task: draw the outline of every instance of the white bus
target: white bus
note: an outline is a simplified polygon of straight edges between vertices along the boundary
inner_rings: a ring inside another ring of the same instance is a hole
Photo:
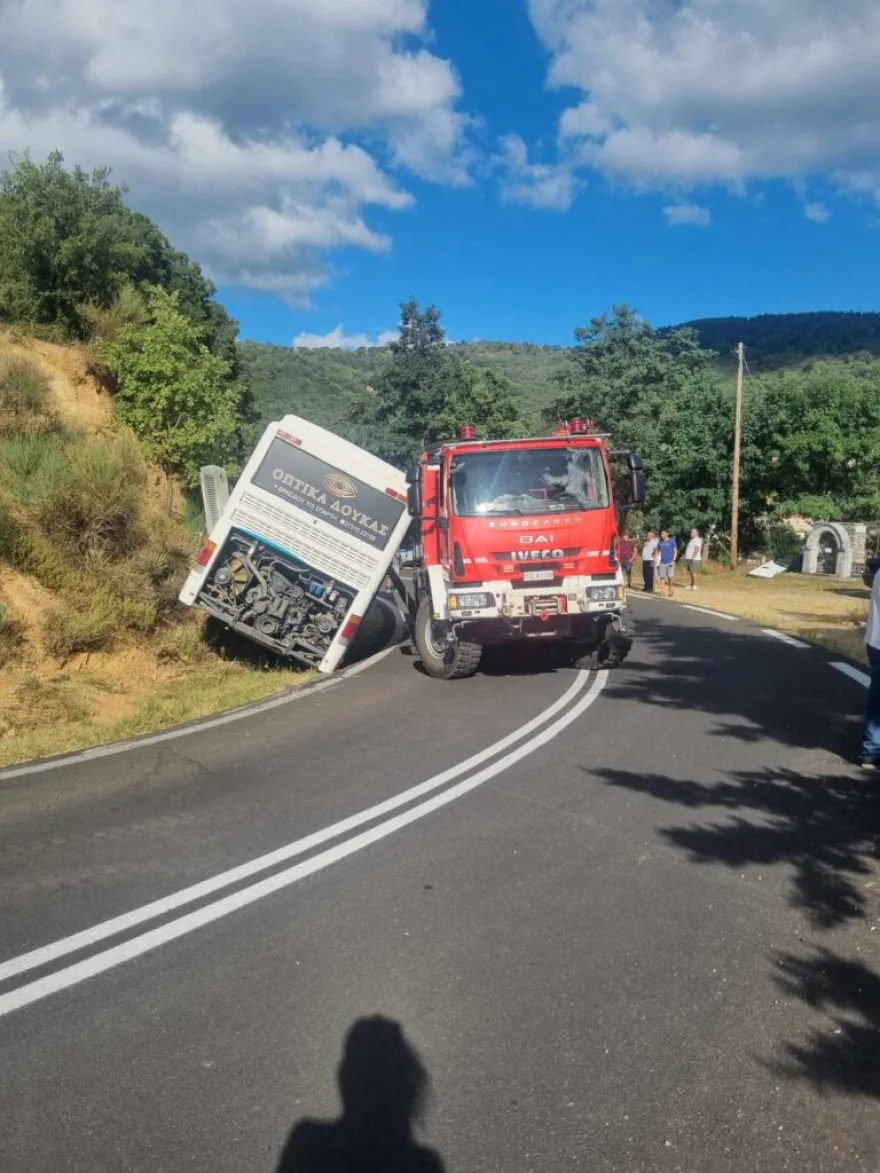
[[[410,524],[404,474],[378,458],[318,426],[292,415],[267,427],[178,597],[185,604],[202,608],[231,629],[281,655],[330,673],[339,665],[377,591]]]

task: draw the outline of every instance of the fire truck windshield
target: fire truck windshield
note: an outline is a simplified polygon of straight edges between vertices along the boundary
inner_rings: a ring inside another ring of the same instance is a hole
[[[512,515],[532,515],[605,509],[610,503],[606,472],[600,448],[535,448],[465,453],[453,456],[450,467],[453,512],[460,517]]]

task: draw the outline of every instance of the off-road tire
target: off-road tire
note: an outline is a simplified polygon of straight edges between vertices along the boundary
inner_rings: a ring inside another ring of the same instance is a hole
[[[633,645],[635,637],[635,626],[631,615],[621,613],[619,625],[610,625],[606,630],[606,638],[603,646],[608,647],[608,654],[602,666],[608,669],[617,667],[625,660]]]
[[[481,645],[469,642],[457,641],[444,649],[442,653],[435,646],[431,636],[432,618],[431,600],[426,596],[420,603],[415,621],[414,634],[414,642],[423,666],[427,674],[437,679],[451,680],[473,676],[477,671],[482,653]]]
[[[595,647],[576,652],[573,658],[573,667],[582,670],[614,669],[622,664],[632,647],[635,635],[633,619],[628,615],[620,615],[618,624],[608,623],[602,641]]]

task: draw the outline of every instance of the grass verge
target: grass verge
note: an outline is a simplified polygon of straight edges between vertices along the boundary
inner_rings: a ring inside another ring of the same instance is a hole
[[[49,679],[26,678],[17,691],[16,702],[21,710],[38,711],[46,722],[39,727],[15,728],[16,713],[12,714],[13,727],[0,741],[0,766],[9,766],[34,759],[72,752],[165,729],[278,694],[313,678],[316,674],[284,668],[258,669],[211,659],[181,669],[139,701],[132,712],[102,721],[93,715],[95,693],[112,696],[114,684],[100,675],[76,672],[61,674]]]
[[[818,644],[861,663],[867,663],[863,640],[870,593],[860,580],[843,580],[788,573],[771,580],[751,578],[746,567],[733,572],[711,566],[700,578],[698,591],[692,594],[686,587],[687,579],[682,568],[678,573],[674,598],[676,603],[703,606],[737,615],[764,627],[773,628]]]

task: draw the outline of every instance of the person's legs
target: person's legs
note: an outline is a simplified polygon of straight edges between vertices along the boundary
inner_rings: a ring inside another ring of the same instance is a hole
[[[866,648],[871,669],[871,679],[867,697],[861,759],[864,764],[880,765],[880,650],[870,646]]]
[[[644,591],[647,593],[653,593],[654,585],[654,570],[653,563],[648,560],[643,560],[643,571]]]

